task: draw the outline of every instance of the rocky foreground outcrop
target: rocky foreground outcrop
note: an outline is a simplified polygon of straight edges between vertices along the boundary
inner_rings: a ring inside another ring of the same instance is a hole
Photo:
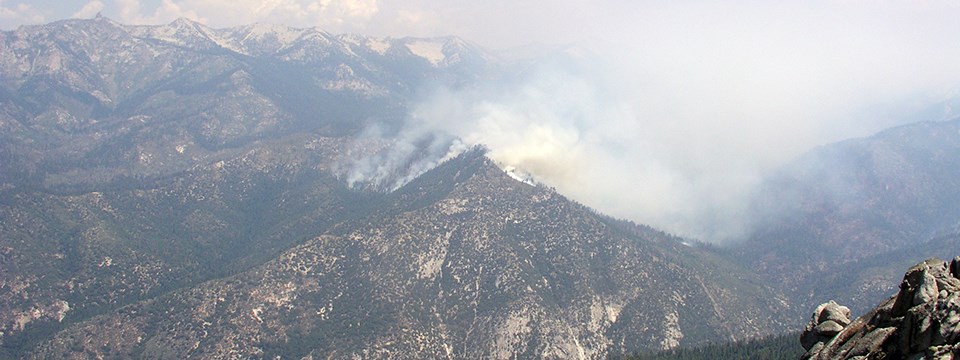
[[[926,260],[909,269],[905,275],[898,294],[885,301],[871,311],[853,321],[849,320],[851,310],[832,301],[818,306],[801,336],[801,343],[807,351],[801,359],[949,359],[960,358],[960,286],[960,256],[949,263],[938,259]]]

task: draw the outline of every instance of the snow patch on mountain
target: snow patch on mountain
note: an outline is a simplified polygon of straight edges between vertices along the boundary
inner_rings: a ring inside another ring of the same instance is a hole
[[[281,44],[280,48],[285,48],[300,38],[304,34],[305,30],[278,25],[257,23],[245,28],[247,33],[239,42],[244,43],[251,40],[262,41],[272,38]]]
[[[168,24],[162,25],[140,26],[132,26],[127,28],[130,34],[139,38],[152,39],[179,46],[195,48],[198,47],[204,47],[214,44],[222,46],[213,36],[213,30],[207,28],[203,25],[184,18],[180,18]]]
[[[388,50],[392,47],[392,38],[382,38],[366,36],[354,34],[344,34],[338,35],[338,39],[345,44],[368,50],[380,55],[385,55]]]
[[[447,58],[443,51],[444,43],[432,40],[416,40],[406,44],[406,47],[415,55],[425,59],[435,66],[440,64]]]
[[[367,47],[373,51],[381,55],[385,54],[388,49],[392,48],[390,42],[385,39],[369,38],[366,44]]]

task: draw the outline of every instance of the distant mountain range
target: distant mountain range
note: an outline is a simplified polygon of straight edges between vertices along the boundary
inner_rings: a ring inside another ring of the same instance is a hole
[[[184,19],[162,26],[124,26],[102,17],[92,20],[68,20],[40,26],[27,26],[0,35],[4,47],[0,59],[0,102],[0,133],[5,140],[2,151],[4,181],[20,180],[21,185],[85,189],[83,185],[119,181],[132,177],[147,179],[176,173],[250,143],[306,131],[329,136],[352,136],[374,122],[388,130],[403,120],[405,104],[414,92],[432,83],[457,84],[476,80],[492,65],[482,51],[456,38],[422,39],[379,39],[350,35],[333,36],[318,30],[255,25],[216,31]]]
[[[0,357],[354,357],[529,357],[600,358],[606,355],[752,337],[782,331],[791,324],[788,299],[760,278],[715,250],[684,245],[682,240],[650,228],[605,217],[546,188],[517,181],[474,148],[448,160],[393,191],[349,185],[337,170],[356,157],[380,154],[390,148],[389,141],[361,136],[373,124],[387,134],[400,127],[412,97],[431,86],[463,87],[503,70],[502,62],[458,38],[386,39],[262,25],[214,30],[184,19],[163,26],[128,26],[100,17],[89,20],[67,20],[0,33],[0,326]]]

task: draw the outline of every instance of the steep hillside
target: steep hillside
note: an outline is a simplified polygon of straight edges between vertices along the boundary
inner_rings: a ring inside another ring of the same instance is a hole
[[[876,304],[876,300],[897,292],[899,283],[895,280],[902,276],[902,269],[912,266],[917,259],[948,258],[960,248],[960,235],[953,234],[942,236],[938,236],[925,242],[921,242],[892,251],[880,253],[857,261],[846,263],[826,272],[821,273],[801,284],[801,288],[806,289],[809,303],[829,299],[836,299],[849,306],[858,314],[864,313]]]
[[[820,148],[802,157],[766,182],[760,191],[754,214],[758,229],[746,243],[740,245],[740,257],[750,266],[796,293],[793,298],[810,305],[845,293],[842,300],[857,309],[865,309],[875,294],[885,292],[899,273],[898,268],[913,262],[918,248],[928,249],[924,256],[940,255],[937,248],[922,245],[930,239],[955,232],[960,214],[960,145],[960,119],[946,122],[921,123],[890,129],[869,138],[850,140]],[[845,284],[856,281],[859,287],[834,286],[829,284]]]
[[[200,165],[178,175],[150,182],[133,182],[122,188],[108,188],[93,192],[64,195],[14,188],[3,192],[0,201],[0,275],[4,291],[0,293],[0,346],[19,349],[24,341],[37,340],[55,330],[60,322],[72,322],[139,300],[215,277],[226,275],[270,259],[297,242],[316,235],[335,223],[364,211],[377,196],[361,194],[347,188],[330,173],[329,167],[346,140],[340,139],[303,137],[272,143],[263,143],[210,164]]]
[[[780,329],[785,300],[742,271],[708,253],[683,245],[660,232],[639,229],[630,235],[607,223],[606,219],[548,189],[527,185],[510,178],[477,150],[445,163],[390,195],[391,199],[368,217],[342,223],[323,235],[302,243],[262,266],[229,278],[208,282],[71,326],[38,349],[37,357],[86,356],[136,356],[181,358],[189,356],[298,357],[463,357],[510,358],[516,357],[597,358],[612,350],[660,349],[721,339],[742,339]]]

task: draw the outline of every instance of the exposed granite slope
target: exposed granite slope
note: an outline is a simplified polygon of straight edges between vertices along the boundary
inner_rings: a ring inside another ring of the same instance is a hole
[[[949,263],[938,259],[930,259],[916,265],[907,271],[901,284],[899,293],[883,302],[873,310],[852,321],[847,320],[850,314],[849,309],[831,302],[818,306],[801,336],[801,343],[808,351],[801,359],[953,359],[960,354],[960,271],[960,256]]]

